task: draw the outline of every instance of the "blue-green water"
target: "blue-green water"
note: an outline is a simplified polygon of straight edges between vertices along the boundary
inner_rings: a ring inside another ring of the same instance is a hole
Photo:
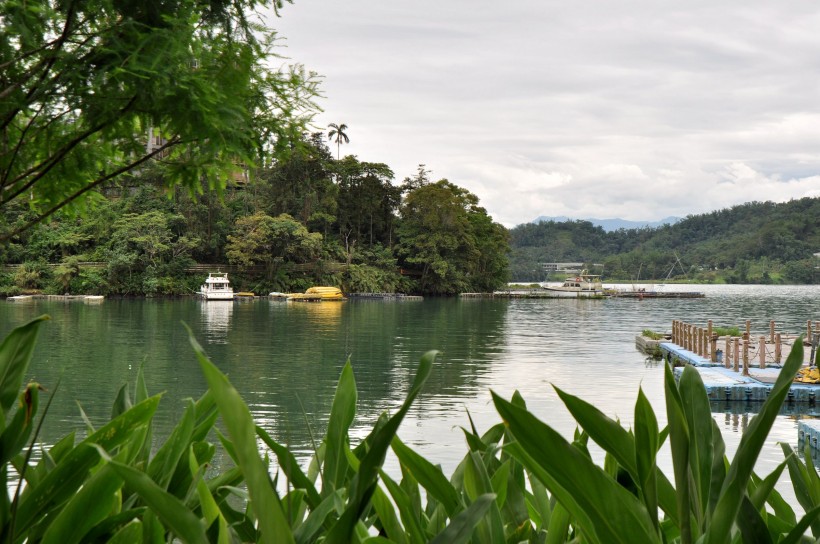
[[[121,384],[134,381],[139,366],[144,363],[150,392],[166,392],[158,417],[159,433],[167,432],[182,410],[181,398],[200,396],[206,389],[182,322],[188,324],[213,361],[227,374],[249,405],[255,417],[274,437],[305,455],[311,448],[308,424],[321,436],[340,370],[350,356],[358,384],[359,410],[353,435],[362,438],[381,411],[395,409],[404,398],[420,356],[430,348],[442,351],[428,384],[400,430],[400,437],[451,473],[466,450],[459,426],[468,426],[467,409],[480,430],[499,421],[490,401],[490,389],[508,397],[520,389],[530,409],[568,437],[575,426],[550,384],[591,401],[608,414],[630,424],[638,386],[642,386],[663,423],[663,369],[636,350],[633,337],[643,329],[669,330],[673,319],[702,324],[711,319],[718,325],[740,325],[751,318],[753,331],[767,331],[770,318],[785,332],[803,332],[808,319],[820,320],[820,287],[700,286],[689,288],[706,291],[706,299],[505,300],[431,299],[418,302],[359,301],[313,304],[297,304],[261,300],[241,303],[182,300],[108,300],[96,305],[73,302],[36,301],[24,303],[0,302],[0,335],[44,312],[53,318],[43,329],[29,376],[50,389],[61,383],[43,433],[47,443],[83,424],[77,402],[95,424],[104,421]],[[797,445],[796,416],[780,416],[770,436],[759,469],[767,472],[783,459],[778,440]],[[716,419],[723,429],[729,455],[736,449],[745,416],[716,406]],[[670,464],[666,453],[660,462]]]

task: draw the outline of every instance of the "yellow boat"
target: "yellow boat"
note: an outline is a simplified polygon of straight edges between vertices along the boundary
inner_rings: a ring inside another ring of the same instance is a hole
[[[292,294],[288,295],[288,300],[301,301],[321,301],[344,300],[345,298],[341,290],[336,287],[328,287],[319,286],[309,288],[303,293]]]

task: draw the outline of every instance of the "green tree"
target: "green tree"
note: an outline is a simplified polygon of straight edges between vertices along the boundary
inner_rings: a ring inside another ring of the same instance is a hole
[[[349,138],[345,131],[348,128],[346,124],[342,123],[338,125],[334,123],[332,123],[327,126],[331,129],[328,133],[328,138],[333,142],[335,136],[335,142],[337,145],[337,160],[339,159],[340,149],[341,143],[349,143]]]
[[[300,263],[309,262],[317,258],[321,250],[322,242],[322,234],[309,232],[303,225],[287,214],[282,214],[274,218],[261,212],[238,218],[235,223],[234,234],[229,235],[226,247],[226,254],[230,263],[249,268],[260,265],[264,267],[267,277],[271,278],[279,265],[287,262]]]
[[[253,0],[149,0],[131,3],[114,0],[34,0],[0,2],[0,207],[0,211],[24,198],[35,213],[12,231],[0,232],[0,241],[69,205],[76,205],[90,193],[125,173],[135,171],[153,158],[162,157],[162,181],[167,185],[182,184],[195,190],[204,182],[220,188],[239,163],[252,164],[281,137],[304,125],[311,115],[316,88],[314,78],[298,67],[272,71],[265,67],[275,32],[252,23],[256,9],[270,4]]]
[[[413,269],[419,274],[417,285],[419,291],[434,294],[451,294],[476,289],[491,289],[507,278],[508,265],[506,256],[508,247],[503,227],[493,224],[483,208],[478,205],[478,197],[444,179],[418,187],[407,194],[401,210],[401,222],[399,228],[397,253],[405,267]]]

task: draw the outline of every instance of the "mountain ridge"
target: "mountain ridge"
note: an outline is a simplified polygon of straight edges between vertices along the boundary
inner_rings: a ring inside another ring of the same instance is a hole
[[[579,220],[591,222],[595,226],[600,226],[607,232],[612,232],[621,229],[627,229],[656,228],[666,224],[675,224],[683,219],[675,216],[669,216],[657,221],[634,221],[617,218],[598,219],[596,218],[583,218],[577,219],[566,216],[540,216],[530,222],[537,224],[542,222],[553,221],[558,223]]]

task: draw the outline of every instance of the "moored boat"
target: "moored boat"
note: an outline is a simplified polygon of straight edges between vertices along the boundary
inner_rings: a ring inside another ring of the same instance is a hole
[[[318,286],[309,288],[303,293],[290,294],[287,300],[304,301],[321,301],[344,300],[345,298],[341,290],[337,287]]]
[[[559,286],[545,286],[544,288],[551,296],[573,298],[600,296],[604,295],[603,286],[599,275],[588,274],[586,270],[584,270],[575,276],[569,277]]]
[[[233,300],[234,293],[229,281],[227,273],[209,273],[208,277],[200,289],[200,295],[207,300]]]

